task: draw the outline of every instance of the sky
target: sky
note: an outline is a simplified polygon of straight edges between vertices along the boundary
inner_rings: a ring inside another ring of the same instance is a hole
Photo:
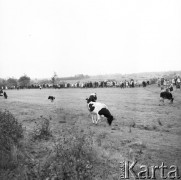
[[[6,78],[13,77],[18,78],[25,74],[32,78],[49,78],[53,76],[54,72],[60,77],[73,76],[77,74],[98,75],[119,73],[124,74],[144,72],[165,71],[181,70],[181,0],[117,0],[0,0],[0,78]]]

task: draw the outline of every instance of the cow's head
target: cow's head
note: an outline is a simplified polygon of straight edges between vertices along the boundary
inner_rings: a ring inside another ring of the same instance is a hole
[[[111,126],[112,122],[114,119],[114,118],[111,114],[111,116],[107,118],[107,121],[110,126]]]
[[[92,102],[96,102],[97,98],[97,97],[96,93],[92,93],[89,97],[90,98],[86,98],[87,102],[88,103]]]

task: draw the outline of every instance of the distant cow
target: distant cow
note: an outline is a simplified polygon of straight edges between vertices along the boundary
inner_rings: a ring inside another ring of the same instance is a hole
[[[6,92],[3,93],[5,99],[7,99],[7,97],[8,97]]]
[[[54,96],[50,96],[47,98],[51,100],[52,103],[55,99],[55,97]]]
[[[0,92],[0,96],[3,96],[3,90],[1,88]]]
[[[144,80],[142,83],[143,87],[146,87],[147,84]]]
[[[170,100],[170,103],[173,103],[174,97],[173,99],[172,93],[171,93],[167,91],[164,91],[160,93],[160,102],[161,100],[164,104],[164,99],[166,99]]]

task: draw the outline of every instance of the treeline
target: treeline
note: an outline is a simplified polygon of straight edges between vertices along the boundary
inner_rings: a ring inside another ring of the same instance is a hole
[[[3,79],[0,79],[0,89],[7,87],[11,88],[21,86],[27,87],[28,86],[31,84],[31,78],[26,75],[21,76],[19,79],[18,79],[11,77],[13,78],[8,78],[7,80]]]
[[[53,76],[49,79],[36,79],[32,80],[29,76],[25,75],[22,76],[18,79],[12,77],[7,79],[4,79],[0,78],[0,89],[6,89],[4,88],[8,87],[8,89],[13,89],[19,87],[27,88],[33,85],[37,86],[43,84],[50,84],[54,85],[58,84],[62,81],[69,80],[75,80],[79,81],[80,80],[89,78],[89,76],[87,75],[79,74],[72,77],[59,78],[55,72],[54,72]]]
[[[57,78],[61,81],[62,79],[62,81],[67,80],[80,80],[90,78],[90,76],[81,74],[76,75],[71,77],[69,77]]]

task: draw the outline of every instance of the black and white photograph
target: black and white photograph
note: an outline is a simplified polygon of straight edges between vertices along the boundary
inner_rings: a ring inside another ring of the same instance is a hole
[[[181,179],[181,1],[177,0],[31,0],[0,0],[0,180],[88,180],[155,179],[159,180],[166,179]]]

